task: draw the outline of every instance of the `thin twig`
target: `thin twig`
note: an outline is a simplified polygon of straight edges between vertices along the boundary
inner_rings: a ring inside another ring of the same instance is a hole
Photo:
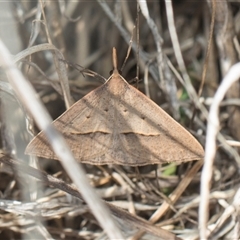
[[[239,80],[240,74],[240,62],[232,66],[220,85],[214,97],[212,105],[211,104],[208,120],[206,140],[204,164],[201,177],[201,183],[200,196],[201,198],[199,210],[199,221],[200,235],[200,239],[207,239],[208,235],[207,227],[207,223],[209,215],[209,198],[211,181],[213,169],[213,162],[215,157],[216,151],[216,137],[218,133],[219,129],[219,121],[218,116],[220,104],[224,97],[227,91],[232,85],[235,82]],[[240,162],[237,162],[239,166],[240,166]]]
[[[71,99],[70,90],[67,73],[65,65],[62,61],[58,60],[62,58],[62,52],[60,55],[60,51],[54,51],[52,55],[53,57],[54,62],[61,86],[65,103],[67,110],[73,103]],[[43,5],[42,0],[40,0],[42,11],[43,19],[45,26],[45,30],[49,44],[53,45],[52,44],[52,41],[49,33],[48,26],[45,14]]]
[[[210,53],[212,42],[214,27],[215,20],[216,6],[216,0],[212,0],[212,11],[211,22],[209,34],[208,43],[206,52],[206,56],[204,60],[203,70],[202,72],[201,83],[198,92],[198,96],[200,97],[202,93],[203,87],[205,82],[207,70],[209,58],[210,57]],[[195,106],[192,117],[191,122],[191,124],[194,120],[196,112],[196,108]]]
[[[163,41],[158,30],[157,26],[153,20],[150,16],[147,3],[145,0],[140,0],[142,1],[138,1],[138,3],[140,7],[142,13],[145,18],[154,38],[155,43],[157,50],[157,64],[160,81],[161,88],[164,90],[166,97],[170,102],[172,107],[174,118],[179,119],[180,117],[178,109],[179,111],[179,106],[177,98],[177,89],[176,84],[173,77],[170,75],[172,75],[166,63],[166,58],[163,53],[162,49],[162,45]]]

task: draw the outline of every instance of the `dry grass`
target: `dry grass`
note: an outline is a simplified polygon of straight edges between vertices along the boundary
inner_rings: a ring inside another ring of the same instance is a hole
[[[137,41],[135,24],[137,15],[136,1],[121,1],[104,3],[104,1],[66,1],[66,5],[53,1],[47,1],[44,6],[44,16],[42,6],[30,1],[22,1],[15,4],[11,3],[11,16],[15,18],[11,25],[7,15],[2,15],[2,25],[6,33],[1,37],[12,53],[14,61],[23,75],[31,82],[51,116],[55,118],[73,103],[101,84],[100,78],[93,78],[81,73],[72,67],[67,68],[61,59],[83,66],[107,78],[112,67],[111,58],[112,46],[118,50],[118,61],[120,66],[124,62],[130,40],[133,36],[132,50],[122,73],[125,79],[130,80],[135,78],[137,64],[140,69],[138,87],[193,134],[206,149],[205,166],[196,174],[202,163],[187,163],[176,166],[175,164],[142,167],[138,170],[129,167],[115,166],[99,166],[83,165],[90,183],[101,198],[107,201],[107,205],[110,209],[124,238],[136,239],[140,230],[149,231],[140,239],[159,239],[160,234],[165,239],[175,239],[171,233],[183,239],[197,239],[207,237],[211,239],[239,239],[240,228],[239,223],[239,159],[238,150],[240,137],[239,116],[239,82],[235,81],[223,100],[225,93],[219,91],[218,98],[213,99],[222,80],[233,65],[239,61],[240,3],[213,2],[203,3],[199,1],[177,1],[173,4],[174,22],[171,22],[171,8],[162,1],[149,1],[146,8],[140,4],[139,23],[139,44]],[[1,101],[1,148],[7,155],[1,154],[0,188],[1,192],[0,239],[108,239],[109,237],[95,218],[95,212],[88,207],[82,197],[71,184],[71,177],[58,161],[43,159],[30,159],[23,153],[27,144],[36,132],[33,121],[26,112],[26,103],[19,101],[23,98],[15,95],[2,68],[0,77]],[[140,218],[147,220],[154,218],[156,229]],[[215,14],[214,29],[211,33],[211,13]],[[37,169],[37,171],[20,164],[22,161]],[[217,119],[214,114],[218,109],[217,100],[221,102]],[[159,226],[167,230],[165,237],[161,234]],[[210,107],[213,114],[210,123],[208,117]],[[239,70],[235,68],[233,75],[237,79]],[[131,215],[113,206],[127,210]],[[218,132],[210,135],[215,128]],[[139,61],[136,60],[139,50]],[[6,4],[0,3],[4,9]],[[20,47],[13,49],[12,45]]]

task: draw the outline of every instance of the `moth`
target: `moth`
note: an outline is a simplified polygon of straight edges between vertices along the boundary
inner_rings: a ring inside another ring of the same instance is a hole
[[[73,105],[52,123],[56,129],[62,133],[65,138],[77,161],[94,165],[117,164],[131,166],[139,166],[164,163],[169,162],[184,162],[203,159],[204,153],[203,148],[195,138],[161,108],[141,92],[129,84],[119,73],[117,69],[117,61],[116,50],[114,47],[113,52],[113,73],[104,84],[89,93]],[[58,159],[56,155],[49,144],[44,132],[40,132],[28,145],[25,152],[27,154],[45,158]]]

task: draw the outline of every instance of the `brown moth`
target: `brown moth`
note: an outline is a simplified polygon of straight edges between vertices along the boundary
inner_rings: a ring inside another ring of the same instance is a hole
[[[202,159],[204,155],[203,148],[195,138],[163,110],[151,100],[127,82],[118,72],[117,67],[116,49],[113,49],[113,65],[114,69],[112,74],[106,82],[106,83],[92,91],[77,102],[66,111],[52,123],[56,129],[63,134],[77,161],[94,165],[113,164],[136,166],[169,162],[183,162]],[[44,133],[40,132],[28,145],[25,152],[27,154],[45,158],[58,159],[47,140]]]

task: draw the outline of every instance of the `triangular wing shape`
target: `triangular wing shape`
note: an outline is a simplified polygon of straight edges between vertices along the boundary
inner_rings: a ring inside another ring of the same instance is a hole
[[[117,72],[105,84],[89,93],[53,122],[54,126],[63,134],[71,149],[76,159],[81,162],[99,165],[109,163],[134,166],[163,163],[164,162],[181,162],[202,159],[204,153],[202,148],[195,138],[165,112],[152,101],[136,89],[128,84]],[[31,141],[26,150],[27,154],[48,158],[57,159],[42,131]]]

